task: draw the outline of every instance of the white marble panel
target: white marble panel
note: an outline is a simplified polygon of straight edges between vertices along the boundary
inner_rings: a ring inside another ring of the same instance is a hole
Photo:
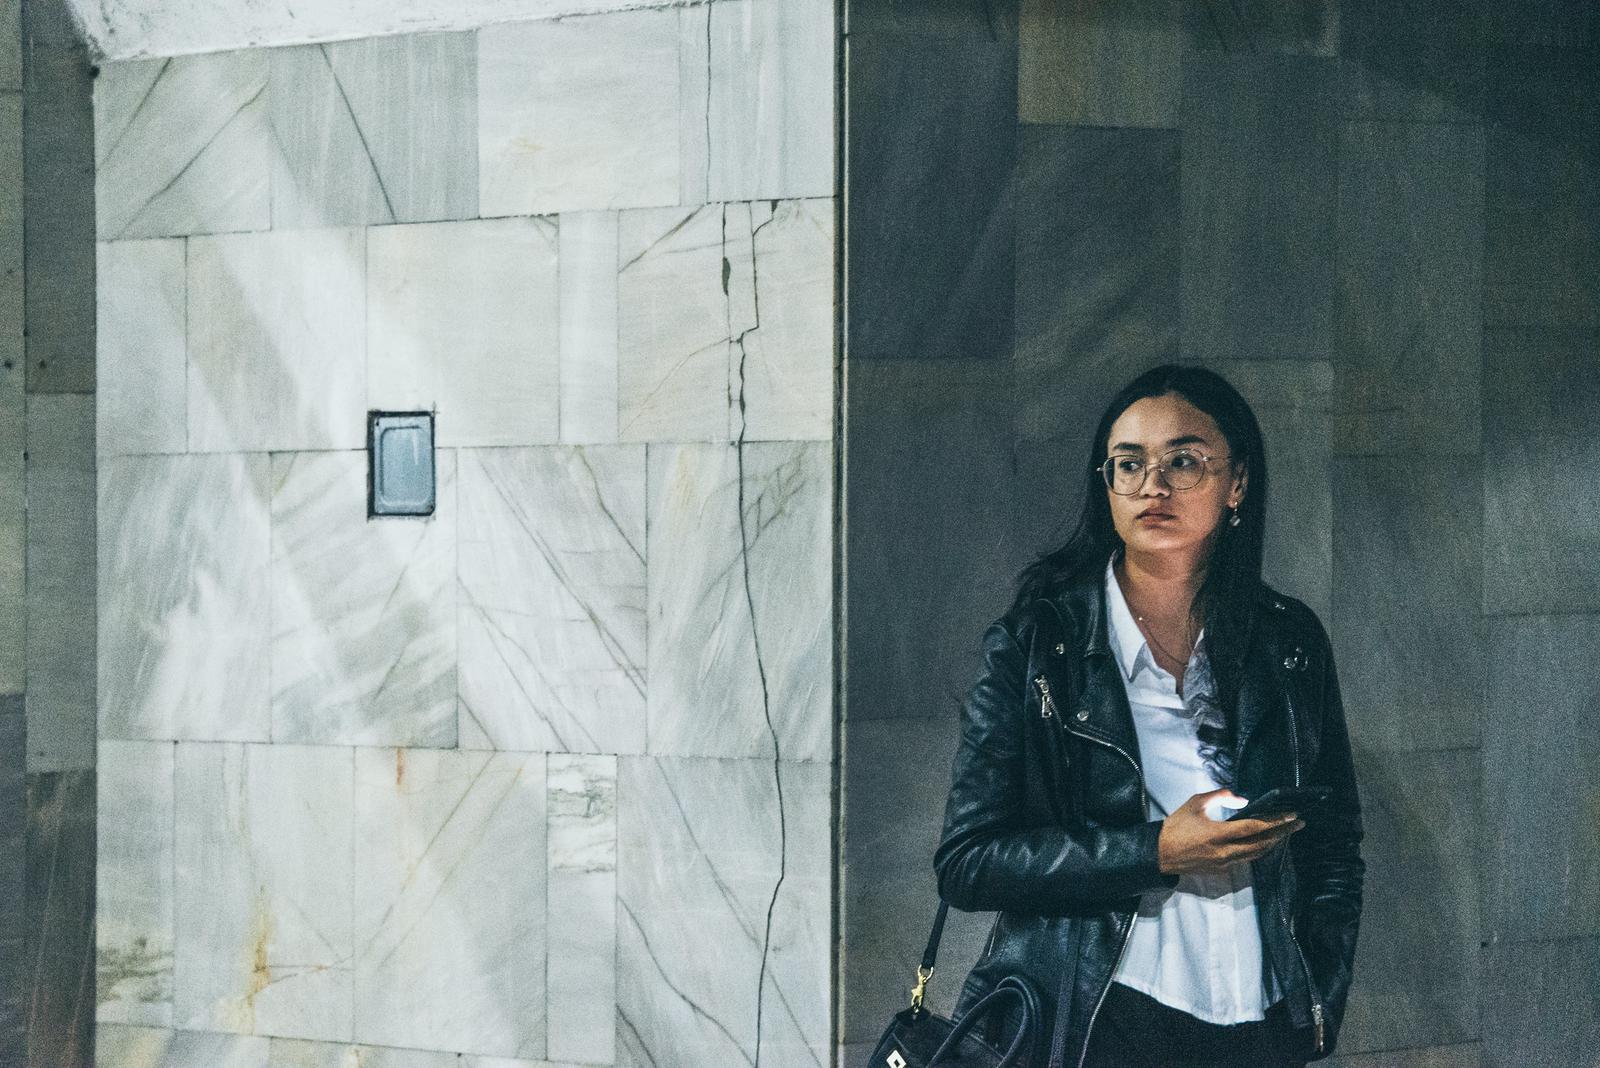
[[[263,1037],[192,1031],[176,1031],[159,1028],[102,1023],[95,1028],[95,1068],[269,1068],[269,1040]]]
[[[648,686],[649,752],[664,754],[771,758],[775,753],[786,761],[830,760],[832,703],[831,448],[828,443],[755,442],[743,446],[742,479],[739,447],[728,445],[651,446],[649,453]]]
[[[643,752],[645,743],[645,451],[643,445],[461,450],[462,533],[459,546],[460,736],[463,747],[576,752]]]
[[[679,110],[680,194],[678,203],[685,206],[704,204],[709,198],[709,130],[706,120],[711,73],[710,44],[707,26],[711,4],[695,4],[679,7]]]
[[[436,451],[436,506],[432,516],[367,518],[368,457],[364,452],[288,453],[272,455],[272,737],[275,742],[377,745],[453,746],[456,741],[455,603],[452,576],[455,560],[455,450]]]
[[[731,319],[742,326],[734,335],[729,367],[732,436],[739,437],[742,422],[744,440],[804,439],[825,441],[832,438],[834,383],[834,202],[828,199],[726,205]]]
[[[679,199],[679,14],[672,10],[637,10],[556,21],[488,25],[479,31],[479,136],[480,210],[485,216],[544,213],[577,209],[670,205]]]
[[[545,760],[544,755],[357,749],[355,1040],[365,1043],[519,1057],[541,1057],[545,1047]]]
[[[722,0],[707,8],[710,27],[709,200],[716,201],[833,196],[834,186],[834,74],[835,0]],[[684,122],[704,121],[704,103],[696,112],[686,112]]]
[[[262,229],[270,224],[269,178],[272,154],[265,99],[268,77],[268,57],[258,49],[104,65],[95,81],[96,201],[98,234],[103,240]]]
[[[92,768],[95,757],[96,721],[96,595],[95,574],[96,515],[93,395],[78,393],[58,394],[32,393],[26,398],[27,450],[26,491],[26,771],[41,772]]]
[[[186,450],[186,362],[185,243],[181,238],[100,243],[97,249],[96,343],[97,452],[102,456],[138,453],[178,453]]]
[[[368,401],[373,408],[435,410],[439,445],[518,445],[555,441],[558,437],[560,344],[559,335],[558,235],[555,219],[505,219],[383,227],[370,230]]]
[[[69,0],[97,54],[120,59],[137,56],[178,54],[228,48],[259,47],[384,34],[400,34],[443,29],[468,29],[494,22],[521,19],[544,19],[630,8],[675,6],[684,0],[355,0],[318,4],[265,4],[257,0],[209,0],[205,3],[122,4],[87,0]]]
[[[271,122],[279,149],[272,193],[274,227],[308,226],[472,218],[477,214],[476,45],[472,34],[407,34],[274,50],[271,54]]]
[[[188,1029],[345,1041],[352,1039],[353,751],[330,747],[185,742],[176,748],[176,977],[173,1023]]]
[[[96,1021],[168,1027],[171,1022],[173,977],[174,743],[104,740],[99,743],[96,770],[97,789],[95,934],[96,938]]]
[[[547,981],[548,1055],[576,1062],[611,1064],[615,1052],[617,820],[616,801],[617,760],[612,756],[549,754],[547,787],[548,854],[547,927],[549,934]]]
[[[617,441],[617,304],[618,216],[611,212],[573,212],[559,216],[560,336],[560,441],[575,444]]]
[[[269,736],[268,669],[268,459],[265,454],[114,457],[101,460],[99,471],[98,538],[98,693],[101,738],[157,738],[266,741]]]
[[[714,204],[692,209],[673,208],[622,212],[619,221],[618,319],[618,437],[625,441],[685,441],[728,440],[730,337],[736,330],[722,281],[726,206]]]
[[[188,243],[189,388],[189,446],[192,451],[274,450],[363,447],[365,439],[364,236],[361,230],[308,230],[195,238]]]
[[[272,1039],[269,1051],[269,1068],[459,1068],[459,1056],[452,1052],[406,1049],[390,1047],[339,1044],[290,1039]]]
[[[631,1064],[729,1064],[758,1062],[775,1067],[830,1064],[828,1024],[830,928],[830,770],[826,764],[777,764],[782,779],[781,808],[773,762],[764,760],[664,759],[627,757],[619,760],[619,945],[618,966],[619,1062]]]

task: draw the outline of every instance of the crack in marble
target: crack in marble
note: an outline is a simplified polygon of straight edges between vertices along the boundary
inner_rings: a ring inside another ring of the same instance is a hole
[[[391,223],[399,220],[387,188],[359,120],[334,66],[325,44],[320,43],[318,47],[352,123],[353,128],[370,165],[375,180],[382,195]]]
[[[776,204],[774,200],[768,207],[773,213],[760,224],[751,228],[749,235],[753,324],[738,334],[739,358],[738,369],[739,379],[738,406],[740,425],[736,446],[738,505],[744,590],[750,622],[752,644],[761,688],[763,713],[773,746],[773,770],[779,827],[779,871],[767,907],[761,957],[758,973],[754,1067],[759,1068],[762,1049],[761,1040],[763,1031],[765,982],[771,945],[772,920],[781,887],[786,877],[787,845],[781,766],[781,744],[772,716],[768,679],[760,644],[758,623],[750,577],[749,557],[752,543],[747,532],[744,502],[745,481],[744,450],[747,427],[745,366],[747,354],[745,337],[760,328],[759,268],[756,251],[756,235],[776,217]],[[724,204],[722,212],[723,266],[723,288],[728,329],[730,333],[732,312],[727,283],[731,268],[727,253],[727,210]]]
[[[633,924],[646,953],[661,979],[662,983],[698,1016],[703,1018],[719,1031],[749,1064],[754,1068],[756,1062],[751,1059],[750,1055],[728,1028],[697,1003],[673,982],[653,948],[642,924],[627,902],[619,896],[618,905]]]
[[[189,160],[181,167],[165,185],[150,196],[131,215],[116,236],[122,239],[149,207],[173,188],[205,154],[221,135],[250,107],[266,92],[267,86],[265,82],[255,94],[241,104],[218,128]]]

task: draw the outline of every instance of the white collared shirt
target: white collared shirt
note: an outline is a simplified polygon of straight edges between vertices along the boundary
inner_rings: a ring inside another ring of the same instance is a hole
[[[1265,1019],[1265,1008],[1283,995],[1270,968],[1264,963],[1249,861],[1241,861],[1220,872],[1182,873],[1175,887],[1143,894],[1126,947],[1112,978],[1202,1020],[1222,1024]],[[1113,554],[1105,572],[1105,596],[1110,644],[1122,674],[1134,720],[1148,801],[1147,819],[1161,820],[1194,795],[1220,787],[1199,758],[1198,720],[1186,711],[1175,676],[1158,665],[1126,601],[1112,567]],[[1196,677],[1197,662],[1205,657],[1202,630],[1185,671],[1185,682]]]

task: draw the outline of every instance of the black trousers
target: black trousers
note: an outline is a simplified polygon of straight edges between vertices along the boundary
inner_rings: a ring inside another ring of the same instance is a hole
[[[1267,1019],[1223,1026],[1199,1019],[1121,983],[1112,982],[1092,1026],[1084,1068],[1304,1068],[1306,1057],[1292,1052],[1293,1033],[1283,1001],[1267,1008]]]

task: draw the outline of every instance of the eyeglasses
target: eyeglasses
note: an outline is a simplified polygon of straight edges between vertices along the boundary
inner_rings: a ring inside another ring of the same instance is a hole
[[[1152,467],[1160,470],[1169,486],[1175,490],[1187,490],[1201,483],[1210,460],[1226,460],[1231,456],[1206,454],[1190,448],[1181,447],[1164,453],[1152,464],[1137,455],[1123,454],[1111,456],[1092,469],[1100,472],[1108,488],[1119,495],[1130,495],[1141,491]]]

